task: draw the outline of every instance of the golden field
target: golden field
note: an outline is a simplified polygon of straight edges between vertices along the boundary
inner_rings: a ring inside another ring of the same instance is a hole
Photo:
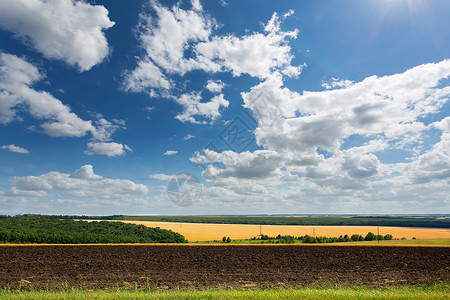
[[[159,227],[162,229],[168,229],[181,234],[187,239],[192,242],[197,241],[206,241],[221,240],[224,235],[234,240],[239,239],[249,239],[260,234],[260,229],[263,234],[271,236],[284,235],[300,236],[309,235],[332,237],[348,234],[348,235],[359,234],[364,236],[369,232],[377,233],[377,226],[304,226],[258,225],[232,224],[214,224],[192,223],[162,222],[142,221],[121,221],[121,222],[144,225],[150,227]],[[404,237],[411,240],[414,237],[418,239],[437,239],[450,238],[450,230],[446,229],[432,228],[387,227],[379,226],[379,233],[380,235],[392,234],[394,238],[400,239]]]

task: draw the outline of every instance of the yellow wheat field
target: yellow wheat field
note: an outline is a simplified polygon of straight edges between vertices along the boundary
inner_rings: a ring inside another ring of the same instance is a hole
[[[364,236],[369,232],[377,233],[377,226],[292,226],[270,225],[221,224],[180,223],[170,222],[134,221],[121,221],[121,222],[145,225],[149,227],[159,227],[162,229],[169,229],[185,236],[190,241],[204,241],[221,240],[223,236],[228,236],[232,239],[249,239],[260,234],[260,230],[264,234],[271,236],[283,235],[302,236],[307,234],[311,236],[320,236],[333,237],[346,234],[350,235],[355,234],[359,234]],[[394,238],[400,239],[404,237],[411,240],[414,237],[418,239],[427,239],[450,238],[450,230],[446,229],[426,228],[388,227],[383,227],[379,226],[379,233],[380,235],[392,234]]]

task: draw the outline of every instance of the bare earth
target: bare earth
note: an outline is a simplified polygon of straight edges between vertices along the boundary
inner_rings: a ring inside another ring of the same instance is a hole
[[[44,288],[47,284],[50,289],[61,287],[62,282],[67,281],[70,286],[82,286],[89,289],[106,288],[114,288],[118,286],[134,286],[135,281],[140,286],[150,285],[164,289],[192,287],[201,288],[273,286],[288,285],[304,285],[319,281],[364,284],[374,286],[390,284],[414,284],[450,281],[450,247],[403,247],[349,246],[345,247],[333,246],[235,246],[192,246],[170,245],[160,246],[138,245],[99,245],[79,246],[70,246],[0,246],[0,287],[21,285],[23,289],[34,288]]]

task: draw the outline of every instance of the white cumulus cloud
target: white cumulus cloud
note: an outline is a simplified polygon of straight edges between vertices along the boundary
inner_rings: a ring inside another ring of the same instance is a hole
[[[187,94],[184,94],[175,100],[184,108],[182,113],[177,115],[176,118],[182,122],[199,123],[206,123],[206,121],[200,121],[195,118],[195,116],[203,117],[209,119],[213,121],[221,116],[220,111],[221,107],[228,107],[229,101],[225,99],[223,94],[215,95],[210,101],[206,102],[201,102],[202,98],[200,93],[191,93]]]
[[[115,25],[108,17],[108,10],[102,6],[89,4],[84,1],[64,0],[16,0],[12,1],[0,0],[0,27],[14,33],[18,38],[38,51],[48,58],[61,60],[72,66],[76,66],[81,71],[85,71],[102,62],[108,55],[110,51],[106,38],[103,31]]]
[[[204,12],[199,0],[191,1],[192,9],[182,9],[179,3],[168,8],[156,1],[151,1],[149,6],[153,13],[141,13],[138,29],[140,42],[145,54],[137,59],[136,69],[124,71],[124,85],[125,89],[132,92],[145,92],[151,97],[162,97],[173,99],[183,106],[184,112],[175,117],[181,121],[201,124],[205,124],[209,122],[197,120],[195,116],[200,116],[214,120],[220,117],[219,107],[228,107],[228,101],[224,99],[223,94],[217,95],[208,102],[201,102],[200,92],[193,91],[179,95],[180,90],[172,76],[183,76],[190,71],[199,70],[210,73],[229,72],[236,76],[245,74],[262,79],[277,75],[282,76],[295,77],[299,75],[303,66],[295,66],[291,64],[293,56],[290,52],[289,40],[297,38],[298,30],[284,32],[281,28],[281,22],[294,11],[290,11],[280,17],[276,12],[262,28],[262,32],[257,32],[243,36],[237,36],[233,34],[219,35],[214,35],[214,31],[218,28],[216,20]],[[219,80],[209,80],[205,85],[206,89],[214,93],[221,93],[226,84]]]
[[[225,86],[226,84],[224,83],[220,80],[208,80],[206,85],[205,88],[209,90],[211,92],[216,93],[220,93]]]
[[[291,48],[288,43],[289,39],[295,39],[299,31],[282,32],[280,25],[282,19],[275,12],[272,17],[267,23],[264,29],[264,33],[255,33],[241,37],[237,37],[233,35],[219,36],[212,37],[211,40],[196,44],[196,51],[199,55],[198,60],[207,64],[209,69],[215,69],[223,71],[229,71],[235,76],[239,76],[244,73],[261,79],[266,78],[277,72],[281,72],[290,77],[297,77],[301,72],[302,66],[295,67],[291,65],[293,57],[290,53]]]
[[[171,156],[177,154],[178,152],[179,151],[171,150],[168,150],[162,154],[166,156]]]
[[[70,178],[87,179],[101,179],[104,177],[94,174],[92,165],[84,165],[74,172],[70,177]]]
[[[427,125],[426,120],[440,112],[450,98],[450,87],[445,82],[450,76],[450,59],[439,62],[420,65],[400,73],[381,77],[375,76],[368,77],[360,82],[337,80],[333,89],[315,92],[305,91],[300,93],[284,87],[282,76],[271,76],[242,95],[245,107],[252,111],[258,123],[254,132],[257,142],[264,150],[238,153],[231,151],[218,152],[205,149],[191,158],[192,162],[205,166],[201,176],[218,187],[225,187],[238,194],[251,195],[252,189],[274,199],[287,200],[294,197],[327,203],[343,201],[393,201],[409,201],[413,197],[427,201],[438,201],[449,190],[450,176],[450,122],[449,116]],[[428,131],[441,130],[440,140],[428,148],[421,144],[428,138]],[[383,151],[396,151],[406,158],[397,162],[383,162]]]
[[[31,192],[39,193],[33,196],[41,196],[54,191],[66,193],[71,196],[95,199],[124,199],[131,195],[146,195],[148,192],[148,187],[142,184],[137,184],[129,180],[113,179],[104,178],[94,173],[91,165],[85,165],[72,174],[62,173],[55,171],[36,176],[12,177],[11,181],[14,186],[10,189],[11,193],[19,195]]]
[[[301,94],[284,87],[280,77],[271,78],[252,88],[251,92],[242,94],[245,107],[251,109],[258,120],[258,127],[255,132],[258,143],[273,150],[304,153],[314,151],[318,148],[334,153],[338,151],[344,140],[353,135],[369,137],[382,134],[384,139],[397,142],[391,146],[400,148],[420,138],[420,132],[427,128],[419,119],[437,112],[449,98],[450,86],[439,87],[439,82],[450,75],[450,60],[445,60],[438,63],[424,64],[398,74],[382,77],[372,76],[345,88],[316,92],[305,91]]]
[[[1,149],[16,153],[27,154],[29,153],[29,150],[26,149],[15,145],[13,144],[9,144],[11,145],[4,145],[0,147],[0,149]]]
[[[169,181],[173,179],[175,175],[159,174],[152,174],[148,176],[150,177],[149,178],[158,180],[163,181]]]
[[[109,157],[112,157],[125,155],[126,151],[128,151],[132,152],[132,149],[125,145],[119,143],[111,142],[89,142],[87,145],[88,149],[86,151],[85,149],[85,154],[90,155],[105,155]]]
[[[122,126],[116,122],[114,123],[101,118],[93,122],[84,120],[71,111],[71,109],[49,93],[44,91],[38,91],[32,88],[32,85],[43,79],[44,75],[32,64],[14,55],[0,52],[0,123],[5,125],[15,120],[23,120],[17,113],[21,110],[26,110],[36,119],[45,120],[41,127],[46,135],[57,137],[82,137],[90,132],[95,140],[109,140],[111,136],[116,130]]]

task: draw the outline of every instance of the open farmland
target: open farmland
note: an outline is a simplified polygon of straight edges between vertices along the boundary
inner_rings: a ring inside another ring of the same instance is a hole
[[[62,283],[72,286],[90,289],[126,287],[136,287],[152,286],[161,289],[186,288],[265,287],[306,285],[321,282],[334,282],[375,286],[397,284],[424,284],[450,281],[450,247],[367,247],[351,246],[345,247],[329,246],[325,247],[309,246],[200,246],[162,245],[158,246],[140,245],[37,246],[0,246],[0,287],[21,285],[22,289],[41,289],[47,287],[52,290],[60,288]]]
[[[139,221],[121,221],[121,222],[137,224],[141,224],[150,227],[159,227],[162,229],[168,229],[181,234],[190,241],[204,241],[221,240],[223,236],[228,236],[232,239],[249,239],[260,234],[260,230],[264,234],[271,236],[283,235],[302,236],[307,234],[311,236],[323,236],[330,237],[334,236],[358,234],[365,236],[369,232],[377,233],[377,226],[304,226],[258,225],[232,224],[212,224],[190,223],[161,222]],[[414,237],[418,239],[441,239],[450,238],[450,230],[437,228],[418,228],[396,227],[385,227],[379,226],[380,235],[392,234],[394,238],[404,238],[411,239]]]

